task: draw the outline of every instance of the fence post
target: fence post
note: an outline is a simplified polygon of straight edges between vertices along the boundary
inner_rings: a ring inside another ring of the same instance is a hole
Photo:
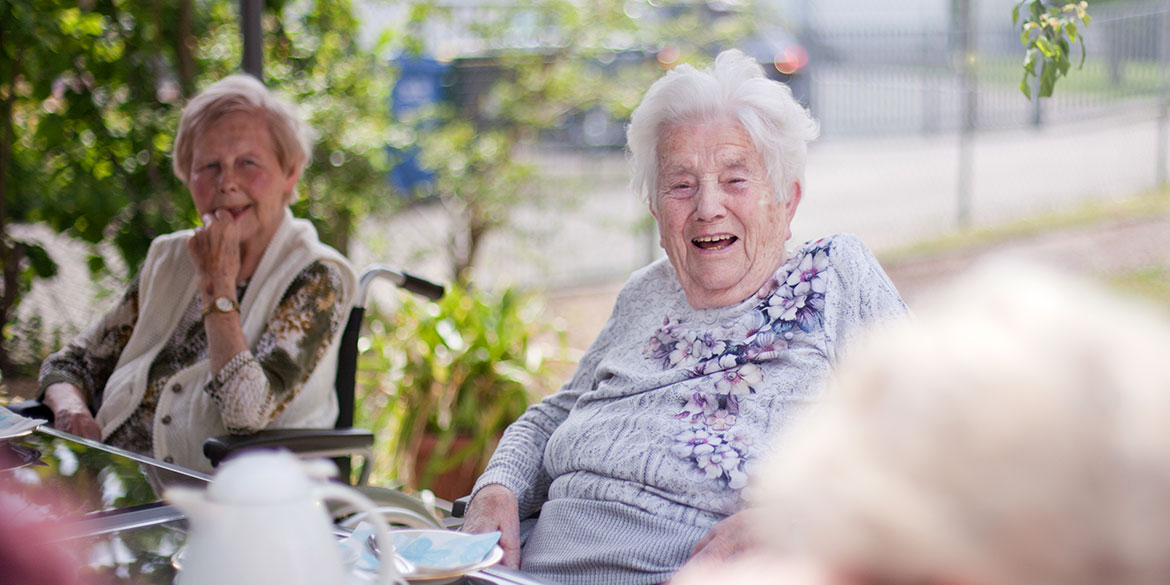
[[[960,113],[958,181],[957,222],[960,229],[970,227],[971,217],[973,148],[972,141],[975,128],[977,99],[976,80],[974,70],[974,24],[971,14],[971,0],[952,0],[952,26],[957,38],[954,58],[958,61],[960,81],[960,94],[961,104]]]
[[[937,46],[931,46],[937,38],[929,27],[923,25],[921,29],[921,39],[919,45],[920,74],[924,108],[922,122],[922,134],[936,134],[939,130],[939,113],[940,77],[935,67],[932,63],[932,57],[937,50]]]
[[[1156,157],[1156,188],[1163,188],[1167,183],[1167,159],[1170,154],[1170,87],[1168,87],[1168,69],[1170,69],[1170,0],[1163,3],[1162,18],[1162,31],[1159,37],[1160,46],[1159,57],[1160,64],[1159,105]]]
[[[1038,128],[1044,125],[1043,106],[1044,101],[1039,96],[1040,87],[1039,78],[1034,78],[1031,84],[1034,97],[1031,101],[1032,117],[1032,122],[1033,126]]]

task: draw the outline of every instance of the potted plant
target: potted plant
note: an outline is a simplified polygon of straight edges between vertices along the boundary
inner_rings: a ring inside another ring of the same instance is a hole
[[[366,319],[371,329],[361,357],[358,414],[361,426],[377,429],[380,453],[393,453],[392,471],[398,480],[413,489],[430,489],[438,496],[447,500],[467,494],[489,459],[503,430],[525,411],[530,402],[552,390],[553,381],[543,355],[550,339],[559,339],[559,347],[564,348],[563,333],[555,336],[552,328],[537,321],[542,308],[531,296],[509,289],[495,295],[453,284],[437,304],[405,297],[395,310]]]

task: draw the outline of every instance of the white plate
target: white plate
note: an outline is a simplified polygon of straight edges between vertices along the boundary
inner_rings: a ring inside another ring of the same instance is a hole
[[[417,566],[408,571],[402,571],[402,576],[410,582],[428,585],[439,585],[455,581],[468,573],[483,569],[499,562],[503,557],[503,550],[496,544],[484,558],[478,561],[453,567],[435,567]],[[397,539],[415,537],[430,537],[442,542],[472,536],[467,534],[444,530],[396,530],[391,533]],[[371,548],[377,553],[378,549],[372,536],[370,542]]]

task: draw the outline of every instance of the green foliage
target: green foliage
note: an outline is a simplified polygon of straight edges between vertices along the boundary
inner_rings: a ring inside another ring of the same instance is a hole
[[[1110,275],[1107,281],[1121,291],[1135,295],[1155,304],[1165,310],[1170,310],[1170,267],[1164,266],[1148,266],[1142,268]]]
[[[363,50],[357,44],[360,26],[349,0],[287,2],[266,34],[266,81],[296,102],[319,135],[314,145],[313,162],[302,178],[301,189],[304,194],[293,211],[313,220],[324,240],[345,252],[355,221],[375,211],[390,209],[395,200],[385,179],[389,166],[384,150],[389,118],[389,94],[394,78],[389,68],[379,62],[374,53]]]
[[[99,2],[84,10],[68,0],[0,3],[0,96],[6,129],[4,138],[10,153],[3,193],[8,203],[2,223],[43,221],[58,231],[68,231],[88,242],[99,242],[112,230],[125,257],[137,265],[153,236],[166,232],[191,213],[191,204],[170,172],[168,155],[181,91],[163,62],[179,32],[170,19],[156,19],[150,11],[133,2]]]
[[[169,168],[169,152],[183,84],[170,65],[185,36],[183,26],[197,31],[205,21],[155,18],[161,9],[176,12],[181,0],[159,0],[151,4],[114,0],[82,4],[68,0],[0,1],[0,265],[4,266],[0,321],[5,327],[0,354],[0,368],[9,373],[16,371],[5,350],[14,332],[8,329],[15,307],[34,279],[52,276],[56,266],[42,248],[14,240],[7,227],[14,223],[41,222],[93,244],[111,238],[131,266],[138,265],[153,237],[189,223],[193,206]],[[105,266],[95,254],[94,268],[100,270]]]
[[[521,415],[532,399],[551,391],[552,382],[538,338],[553,332],[536,321],[542,307],[531,297],[509,289],[497,295],[452,286],[437,304],[404,297],[401,305],[386,315],[368,314],[369,336],[363,339],[359,365],[358,425],[378,430],[379,453],[393,452],[397,469],[389,472],[418,489],[429,488],[435,475],[450,470],[470,457],[482,471],[505,427]],[[412,477],[420,444],[427,433],[437,438],[436,449],[419,477]],[[380,459],[376,478],[385,478],[387,462]],[[456,449],[453,442],[461,436],[472,439],[466,446]]]
[[[26,318],[14,317],[6,326],[7,332],[13,340],[8,349],[17,365],[15,377],[23,376],[35,379],[38,374],[41,362],[79,332],[75,329],[48,325],[40,315],[33,315]]]
[[[1077,68],[1083,65],[1086,54],[1084,39],[1081,30],[1088,27],[1091,19],[1087,12],[1087,1],[1069,1],[1059,5],[1046,6],[1044,0],[1022,0],[1012,9],[1012,23],[1021,30],[1020,40],[1026,51],[1023,67],[1024,71],[1019,87],[1027,98],[1032,99],[1030,78],[1037,78],[1039,82],[1037,97],[1050,97],[1058,80],[1068,74],[1070,67],[1070,45],[1075,43],[1080,45],[1080,61]],[[1026,11],[1021,19],[1021,8],[1027,6]],[[1040,72],[1035,71],[1039,63]]]

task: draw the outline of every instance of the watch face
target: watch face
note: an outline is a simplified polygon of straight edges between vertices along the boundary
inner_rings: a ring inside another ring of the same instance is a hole
[[[232,311],[234,307],[232,302],[229,298],[225,297],[220,297],[215,300],[215,305],[217,310],[221,312],[228,312]]]

